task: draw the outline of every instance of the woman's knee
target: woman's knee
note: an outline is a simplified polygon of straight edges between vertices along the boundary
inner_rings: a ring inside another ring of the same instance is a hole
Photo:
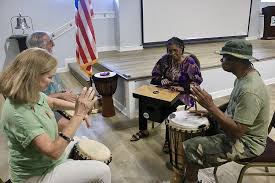
[[[92,168],[91,173],[95,173],[95,169],[97,173],[96,172],[97,179],[105,183],[110,183],[111,181],[111,174],[110,167],[104,163],[99,161],[95,161],[93,165],[93,170]],[[96,170],[95,168],[96,166]]]
[[[107,174],[111,174],[110,168],[107,164],[100,162],[99,163],[98,168],[100,169],[102,173]]]

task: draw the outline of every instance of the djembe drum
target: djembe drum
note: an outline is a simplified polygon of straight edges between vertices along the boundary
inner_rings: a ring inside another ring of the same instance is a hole
[[[59,113],[64,117],[69,120],[71,119],[74,114],[75,111],[73,110],[66,110],[62,111],[58,110],[57,112]]]
[[[112,160],[112,155],[108,147],[101,143],[93,140],[87,139],[81,139],[80,141],[75,144],[69,157],[75,160],[94,160],[101,161],[107,164],[108,165]]]
[[[101,96],[102,94],[102,116],[107,117],[111,117],[115,115],[115,111],[113,103],[112,95],[115,93],[117,86],[117,81],[118,77],[116,73],[114,72],[101,72],[96,74],[92,76],[96,89]]]
[[[174,172],[178,172],[173,175],[184,174],[185,170],[185,165],[183,159],[184,158],[183,151],[183,146],[182,142],[188,139],[198,136],[204,136],[205,131],[209,128],[209,122],[207,118],[194,115],[194,114],[187,111],[178,111],[173,113],[168,116],[168,120],[166,122],[166,126],[168,130],[169,138],[169,147],[170,163],[172,164]],[[170,177],[173,179],[177,179],[174,177]],[[173,182],[172,180],[170,181]]]

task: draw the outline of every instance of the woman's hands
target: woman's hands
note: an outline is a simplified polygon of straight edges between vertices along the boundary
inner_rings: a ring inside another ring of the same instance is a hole
[[[161,81],[161,85],[164,86],[171,85],[173,82],[165,78],[166,79],[162,79]]]
[[[172,86],[169,88],[173,91],[184,92],[185,91],[183,87],[179,86]]]
[[[97,97],[95,95],[95,91],[91,86],[88,90],[85,86],[76,101],[75,108],[75,115],[80,116],[82,116],[84,120],[85,118],[88,113],[93,107],[97,99]]]

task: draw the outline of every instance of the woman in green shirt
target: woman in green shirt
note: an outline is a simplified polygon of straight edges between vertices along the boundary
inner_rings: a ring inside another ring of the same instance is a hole
[[[109,167],[101,162],[90,160],[82,161],[66,160],[65,150],[80,125],[96,101],[95,92],[92,88],[83,88],[83,89],[75,104],[64,100],[49,97],[42,93],[49,85],[56,71],[57,61],[52,55],[42,49],[36,48],[31,48],[20,53],[12,64],[0,74],[0,92],[7,97],[2,111],[1,120],[4,132],[8,140],[10,155],[9,159],[11,179],[13,183],[30,182],[37,182],[41,183],[48,182],[54,183],[55,182],[111,182],[111,176]],[[76,110],[70,121],[70,125],[66,126],[59,135],[56,121],[52,109],[71,110]]]

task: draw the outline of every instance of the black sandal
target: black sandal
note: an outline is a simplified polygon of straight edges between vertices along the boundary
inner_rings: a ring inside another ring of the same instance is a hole
[[[131,141],[137,141],[141,139],[141,138],[145,138],[149,136],[149,132],[147,131],[141,131],[137,132],[136,134],[134,134],[130,140]]]

